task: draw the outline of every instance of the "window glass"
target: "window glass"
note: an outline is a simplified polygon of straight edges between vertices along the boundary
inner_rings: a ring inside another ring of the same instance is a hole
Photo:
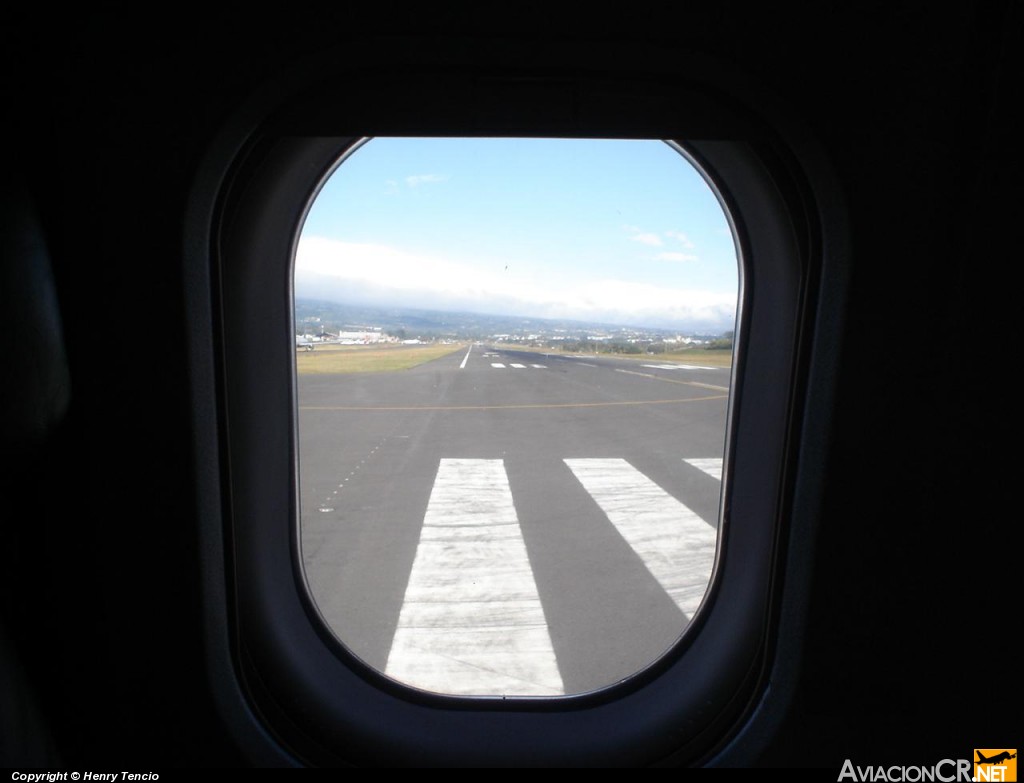
[[[576,695],[613,685],[652,664],[679,640],[701,605],[714,572],[740,268],[730,222],[712,188],[680,149],[661,141],[521,139],[374,138],[357,147],[330,176],[311,205],[298,242],[294,274],[301,553],[309,592],[325,623],[345,646],[368,665],[408,686],[440,694],[504,697]]]

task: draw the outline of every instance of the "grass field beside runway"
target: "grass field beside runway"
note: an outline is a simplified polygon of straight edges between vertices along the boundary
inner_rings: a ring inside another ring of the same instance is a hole
[[[410,345],[367,346],[329,345],[317,346],[314,350],[299,352],[296,357],[297,373],[302,374],[334,374],[380,372],[393,372],[411,368],[447,355],[465,350],[467,344]]]

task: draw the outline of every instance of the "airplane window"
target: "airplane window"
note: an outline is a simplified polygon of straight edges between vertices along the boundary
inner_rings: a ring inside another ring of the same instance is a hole
[[[325,625],[354,656],[398,683],[437,694],[491,697],[562,696],[592,692],[625,680],[657,661],[683,637],[701,607],[715,571],[740,278],[737,243],[721,199],[694,162],[678,146],[658,140],[376,137],[354,146],[321,186],[305,218],[295,254],[293,287],[298,424],[299,548],[308,592]]]
[[[386,82],[410,97],[382,116],[375,82],[349,95],[357,102],[299,101],[272,115],[257,133],[241,118],[203,169],[189,213],[190,298],[195,313],[192,341],[203,525],[208,651],[225,720],[278,763],[467,765],[651,764],[670,757],[696,761],[719,749],[764,694],[774,652],[772,623],[780,591],[801,581],[785,556],[788,541],[804,541],[813,491],[792,503],[810,341],[832,324],[815,310],[824,247],[844,247],[839,218],[826,225],[803,166],[816,166],[813,151],[754,134],[730,115],[672,90],[658,106],[686,108],[677,118],[642,112],[625,140],[619,110],[578,123],[584,134],[559,137],[560,113],[515,134],[517,115],[485,113],[533,95],[476,82],[480,121],[497,125],[488,137],[459,114],[426,122],[408,82]],[[605,111],[607,83],[587,83],[593,111]]]

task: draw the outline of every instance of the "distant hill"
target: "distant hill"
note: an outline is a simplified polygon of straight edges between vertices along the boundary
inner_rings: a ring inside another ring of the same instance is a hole
[[[486,339],[495,335],[559,337],[575,339],[605,335],[620,338],[630,337],[653,340],[677,336],[679,331],[593,322],[459,312],[447,312],[407,308],[383,308],[345,304],[324,300],[296,298],[295,307],[296,331],[300,333],[318,330],[334,332],[363,327],[378,328],[390,334],[424,338]],[[690,338],[717,339],[721,334],[689,334]]]

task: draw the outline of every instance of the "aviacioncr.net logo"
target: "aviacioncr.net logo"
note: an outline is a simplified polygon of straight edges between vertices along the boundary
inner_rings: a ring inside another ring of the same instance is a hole
[[[943,759],[932,766],[874,765],[857,766],[849,759],[845,759],[837,781],[853,781],[857,783],[936,783],[967,783],[972,780],[972,762],[966,759]]]
[[[1017,779],[1017,749],[996,748],[990,749],[974,749],[973,773],[972,780],[982,782],[995,781],[999,783],[1015,783]]]

